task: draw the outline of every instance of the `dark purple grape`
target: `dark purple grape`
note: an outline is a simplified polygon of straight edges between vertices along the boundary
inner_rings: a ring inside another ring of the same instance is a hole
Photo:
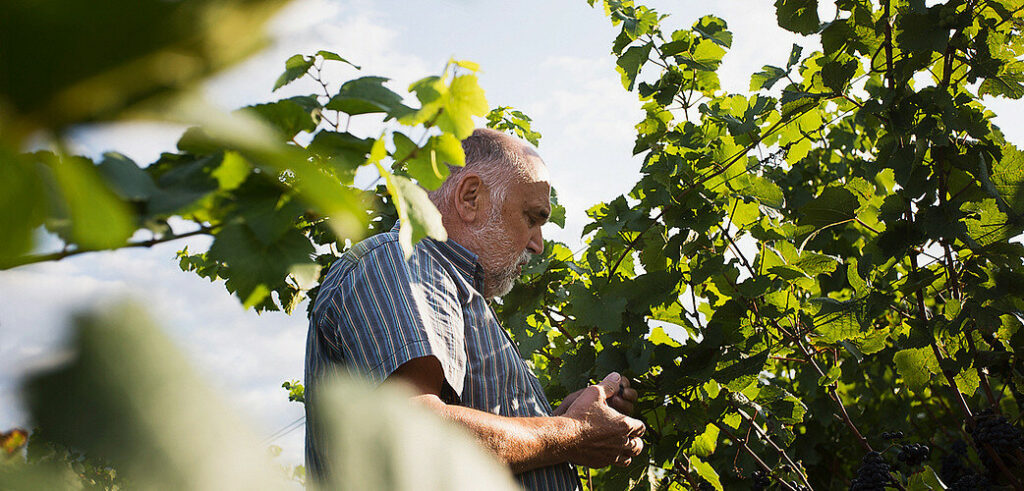
[[[994,413],[990,410],[985,410],[978,414],[975,419],[976,424],[971,433],[972,438],[976,446],[979,459],[986,468],[992,473],[1000,472],[998,465],[988,450],[988,447],[1003,460],[1004,464],[1013,461],[1013,457],[1017,451],[1024,449],[1024,436],[1020,428],[1013,425],[1003,416]]]
[[[762,469],[758,469],[753,473],[751,477],[753,481],[752,491],[763,491],[767,489],[771,482],[769,475],[764,471]]]
[[[880,453],[876,451],[872,451],[865,455],[861,462],[860,466],[857,470],[855,476],[851,481],[850,491],[884,491],[885,487],[891,480],[889,464]]]

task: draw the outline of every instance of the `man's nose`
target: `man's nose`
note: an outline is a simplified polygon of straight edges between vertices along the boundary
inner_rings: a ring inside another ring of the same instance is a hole
[[[539,226],[536,232],[532,234],[529,241],[527,245],[527,250],[534,255],[538,255],[542,253],[544,248],[544,244],[542,232]]]

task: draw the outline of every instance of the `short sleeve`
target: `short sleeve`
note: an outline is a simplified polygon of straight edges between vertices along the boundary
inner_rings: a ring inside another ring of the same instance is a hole
[[[331,294],[332,315],[321,317],[321,330],[324,335],[333,339],[342,347],[345,363],[368,376],[374,383],[381,383],[404,363],[418,357],[433,356],[440,361],[447,385],[461,398],[466,372],[466,356],[464,322],[456,285],[436,259],[420,246],[407,262],[397,243],[392,240],[365,254]]]

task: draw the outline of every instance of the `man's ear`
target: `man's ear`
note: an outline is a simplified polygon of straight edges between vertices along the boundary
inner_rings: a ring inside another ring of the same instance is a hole
[[[455,200],[455,208],[462,221],[466,223],[473,223],[482,218],[489,208],[489,190],[478,175],[470,173],[462,178],[456,187]]]

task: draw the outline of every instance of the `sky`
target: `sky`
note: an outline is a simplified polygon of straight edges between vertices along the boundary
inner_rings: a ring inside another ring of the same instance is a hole
[[[207,98],[225,110],[314,91],[314,85],[300,81],[274,93],[270,91],[288,56],[330,49],[363,68],[360,73],[340,65],[326,75],[336,83],[367,74],[391,77],[390,88],[402,94],[411,81],[440,72],[451,57],[480,63],[480,83],[491,106],[514,106],[529,115],[543,136],[538,149],[548,166],[561,203],[568,209],[565,230],[548,225],[544,234],[578,249],[587,207],[628,192],[639,176],[640,161],[631,155],[635,125],[643,115],[635,95],[623,91],[610,48],[617,31],[599,9],[590,8],[584,0],[495,2],[480,0],[363,1],[297,0],[284,9],[268,27],[272,41],[265,51],[211,80],[201,89]],[[288,401],[281,382],[302,377],[306,330],[305,305],[292,316],[246,312],[219,282],[212,283],[178,269],[174,252],[187,245],[191,251],[204,250],[211,241],[201,237],[154,247],[92,254],[0,272],[0,430],[29,424],[18,391],[20,377],[62,356],[69,315],[84,308],[100,308],[127,297],[144,305],[210,383],[263,435],[269,436],[303,416],[302,405]],[[725,91],[747,93],[750,75],[765,64],[784,65],[793,43],[803,44],[805,54],[818,47],[815,42],[777,28],[771,1],[765,0],[673,1],[644,2],[671,17],[666,22],[673,28],[687,27],[704,14],[713,14],[727,20],[735,41],[719,72]],[[172,151],[184,127],[159,122],[136,122],[85,128],[74,134],[71,149],[93,157],[114,149],[142,163],[154,161],[162,151]],[[1024,101],[987,100],[1009,140],[1024,146]],[[271,442],[282,447],[281,463],[301,464],[303,435],[300,427]],[[373,137],[373,120],[353,120],[352,132]],[[823,5],[822,19],[833,14]]]

